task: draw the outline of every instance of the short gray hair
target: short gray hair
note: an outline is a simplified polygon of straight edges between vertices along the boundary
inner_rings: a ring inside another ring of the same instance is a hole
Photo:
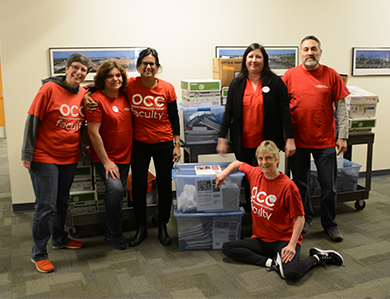
[[[319,49],[321,49],[321,43],[319,39],[313,35],[309,35],[305,37],[301,40],[300,44],[300,48],[301,48],[304,41],[309,40],[313,40],[317,42]]]
[[[88,72],[92,69],[93,65],[91,60],[83,54],[79,53],[72,53],[67,60],[66,65],[66,67],[68,67],[74,62],[78,62],[86,66],[88,70]]]

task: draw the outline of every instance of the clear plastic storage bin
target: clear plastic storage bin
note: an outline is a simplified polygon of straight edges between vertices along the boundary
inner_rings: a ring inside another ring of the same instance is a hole
[[[220,166],[223,171],[230,163],[223,162],[225,163],[176,163],[172,172],[172,176],[175,181],[176,188],[177,208],[179,212],[187,213],[200,212],[223,212],[238,211],[240,200],[241,180],[245,174],[239,171],[231,172],[222,185],[218,188],[215,187],[215,174],[197,175],[195,170],[195,166],[207,166],[216,165]]]
[[[358,190],[357,189],[359,175],[359,172],[361,165],[342,158],[337,158],[337,192],[345,192]],[[319,183],[317,179],[318,173],[317,175],[317,170],[313,160],[311,162],[310,194],[313,195],[321,195],[321,188]]]
[[[179,250],[198,250],[221,249],[223,244],[226,242],[238,240],[241,238],[241,226],[242,218],[245,212],[242,207],[234,212],[216,213],[179,213],[175,207],[173,213],[177,220],[178,236]]]
[[[179,104],[179,113],[181,121],[180,136],[181,140],[186,144],[202,144],[217,143],[217,139],[219,133],[225,107],[224,106],[208,107],[202,107],[186,108]]]

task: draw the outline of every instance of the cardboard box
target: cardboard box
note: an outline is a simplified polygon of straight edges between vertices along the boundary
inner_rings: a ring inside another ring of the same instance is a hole
[[[236,73],[241,71],[242,62],[242,58],[214,58],[213,61],[213,79],[217,79],[221,80],[221,86],[224,87],[228,87],[233,79],[234,79]]]
[[[376,109],[377,105],[375,104],[370,104],[360,105],[352,104],[354,105],[347,104],[348,111],[350,119],[351,118],[374,118],[376,113]]]
[[[71,192],[70,195],[70,202],[69,206],[71,214],[72,215],[88,214],[95,213],[96,209],[97,195],[95,191],[90,191],[92,192]]]
[[[156,177],[150,172],[148,172],[148,185],[147,192],[149,192],[157,188],[156,185]],[[129,174],[127,180],[127,186],[128,194],[129,198],[132,198],[132,174]]]
[[[221,104],[224,106],[226,106],[227,100],[228,91],[229,87],[222,87],[221,96]]]
[[[220,90],[213,91],[199,92],[191,92],[187,90],[182,89],[182,105],[186,107],[201,107],[220,106],[221,104],[221,95]]]
[[[189,92],[197,92],[216,91],[220,91],[221,89],[221,81],[219,80],[207,79],[193,79],[191,80],[181,80],[181,88],[182,90],[186,90]]]
[[[375,127],[376,125],[376,119],[375,117],[373,118],[349,118],[349,131],[364,130],[370,129]]]
[[[347,86],[348,89],[350,93],[351,94],[346,97],[346,100],[347,104],[355,105],[370,104],[375,104],[379,102],[379,100],[378,96],[362,89],[356,86]]]

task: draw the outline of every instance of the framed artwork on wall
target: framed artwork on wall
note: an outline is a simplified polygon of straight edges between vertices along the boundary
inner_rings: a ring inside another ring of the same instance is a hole
[[[299,63],[299,48],[296,46],[264,46],[265,49],[269,57],[269,64],[272,71],[278,75],[281,76],[290,68],[297,66]],[[238,58],[242,57],[247,47],[248,46],[216,46],[215,53],[215,58]]]
[[[136,63],[140,52],[146,48],[142,47],[105,47],[107,48],[99,47],[82,47],[80,48],[49,48],[50,75],[53,76],[65,74],[66,61],[70,55],[77,52],[85,55],[93,62],[93,67],[91,71],[86,77],[86,81],[92,81],[95,75],[97,70],[103,62],[114,59],[127,69],[127,73],[128,77],[135,76],[137,75]]]
[[[373,47],[369,48],[357,47],[353,47],[352,50],[352,76],[378,76],[382,75],[389,76],[390,74],[390,47]]]

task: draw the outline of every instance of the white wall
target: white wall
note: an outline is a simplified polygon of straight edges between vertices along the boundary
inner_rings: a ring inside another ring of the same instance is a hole
[[[326,1],[256,0],[197,0],[193,1],[171,0],[150,0],[146,1],[122,0],[0,0],[0,50],[2,67],[12,194],[13,204],[33,202],[34,198],[28,172],[22,166],[20,155],[25,118],[30,105],[41,84],[40,80],[49,75],[48,48],[53,47],[102,47],[151,46],[158,50],[163,69],[160,77],[173,83],[180,97],[180,79],[212,78],[212,60],[216,45],[235,45],[246,46],[255,41],[267,46],[296,46],[304,35],[313,34],[320,38],[323,50],[322,63],[333,67],[340,73],[351,74],[351,48],[360,46],[369,47],[390,46],[390,19],[388,15],[390,4],[389,0],[330,0]],[[380,99],[374,149],[373,170],[390,169],[390,159],[386,156],[389,143],[387,129],[390,125],[389,76],[377,77],[351,77],[348,84],[358,86],[379,95]],[[357,146],[353,155],[353,161],[365,165],[365,146]]]

